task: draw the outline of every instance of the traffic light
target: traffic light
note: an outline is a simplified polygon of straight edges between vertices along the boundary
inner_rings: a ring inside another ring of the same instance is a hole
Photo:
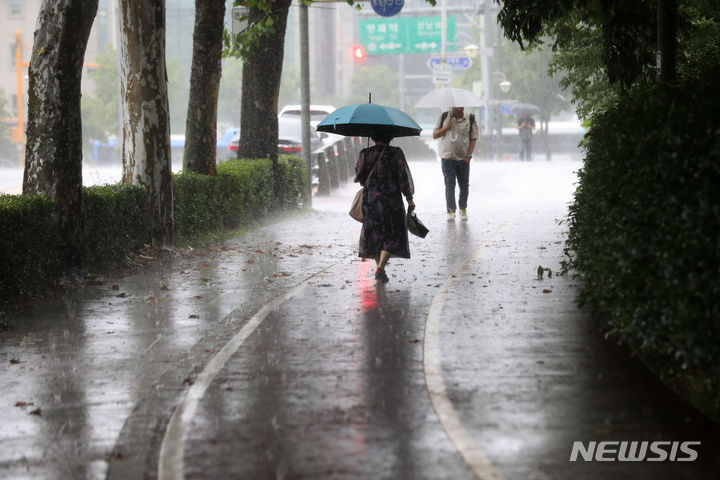
[[[363,46],[361,45],[354,45],[352,48],[352,52],[353,60],[357,62],[362,61],[366,59],[367,55]]]

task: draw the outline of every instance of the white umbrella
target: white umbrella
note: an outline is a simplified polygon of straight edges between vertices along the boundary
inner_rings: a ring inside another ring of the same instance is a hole
[[[483,102],[471,92],[467,90],[450,87],[441,89],[434,90],[423,96],[415,105],[416,108],[435,108],[448,109],[454,107],[479,107],[483,106]]]

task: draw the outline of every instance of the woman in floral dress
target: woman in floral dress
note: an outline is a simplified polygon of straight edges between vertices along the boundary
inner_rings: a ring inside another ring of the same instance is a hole
[[[411,174],[403,152],[400,148],[388,145],[392,137],[388,132],[379,131],[372,138],[376,145],[362,149],[359,155],[354,182],[358,182],[365,187],[363,202],[363,222],[359,242],[359,258],[373,258],[378,266],[374,278],[385,283],[389,280],[384,268],[391,257],[410,258],[408,235],[405,220],[405,209],[402,197],[405,196],[410,211],[416,207],[413,201],[414,186]]]

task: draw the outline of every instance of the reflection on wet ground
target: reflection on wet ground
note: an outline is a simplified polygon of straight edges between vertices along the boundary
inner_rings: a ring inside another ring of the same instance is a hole
[[[558,225],[573,190],[575,163],[474,163],[471,172],[470,222],[446,223],[439,163],[410,163],[416,181],[418,213],[432,231],[426,240],[411,238],[412,260],[391,259],[388,285],[374,284],[374,263],[355,258],[359,225],[345,214],[356,185],[346,185],[331,197],[314,199],[316,211],[278,220],[207,252],[185,251],[166,264],[155,264],[144,272],[30,304],[3,317],[9,328],[0,334],[0,386],[5,414],[0,432],[0,478],[153,478],[156,474],[159,448],[171,414],[207,363],[262,307],[295,287],[299,293],[270,313],[229,360],[207,390],[192,420],[184,447],[186,477],[289,478],[474,478],[446,432],[428,397],[422,363],[425,322],[434,298],[451,277],[453,287],[446,292],[439,333],[444,387],[464,427],[505,478],[710,478],[717,471],[718,429],[687,408],[621,350],[603,341],[596,324],[573,304],[577,285],[565,276],[536,281],[537,264],[557,270],[562,254],[562,225]],[[568,463],[572,441],[696,439],[703,439],[702,461],[691,464]],[[481,245],[486,245],[477,257],[468,261]],[[493,234],[514,213],[515,219]]]

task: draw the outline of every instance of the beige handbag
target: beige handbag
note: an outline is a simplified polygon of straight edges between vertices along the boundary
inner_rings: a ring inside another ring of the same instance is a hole
[[[351,217],[359,222],[363,222],[363,201],[365,186],[357,191],[351,205],[351,210],[350,208],[349,214]],[[374,170],[381,158],[385,151],[386,146],[378,157],[373,167],[366,180],[365,184],[366,187]]]
[[[353,200],[349,214],[351,217],[359,222],[363,222],[363,215],[362,208],[363,196],[364,188],[357,191]]]

